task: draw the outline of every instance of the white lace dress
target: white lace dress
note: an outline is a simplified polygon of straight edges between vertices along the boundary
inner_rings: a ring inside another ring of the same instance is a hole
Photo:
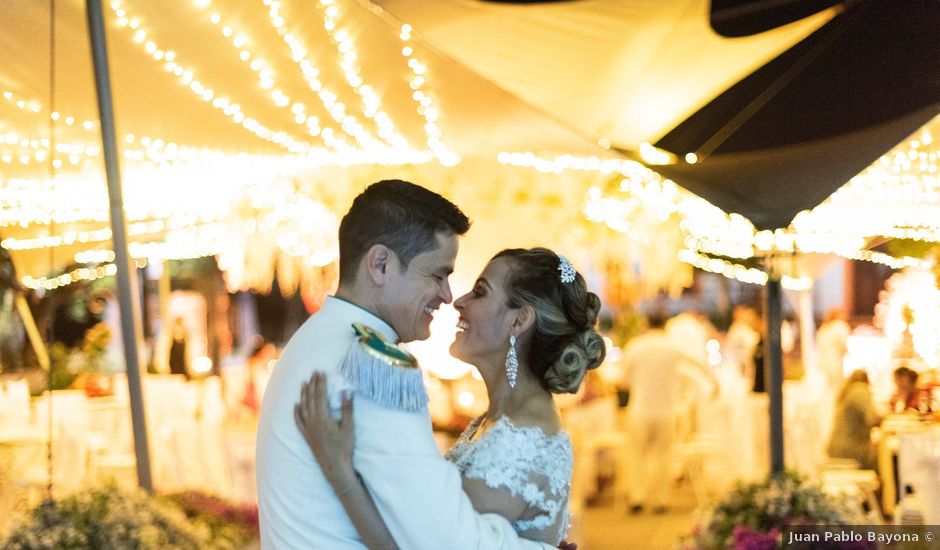
[[[446,453],[445,458],[454,463],[465,478],[480,480],[492,489],[504,489],[514,497],[521,497],[528,506],[524,518],[512,523],[515,529],[522,537],[556,545],[563,539],[569,524],[568,501],[573,462],[573,448],[568,436],[563,430],[552,436],[547,435],[538,427],[518,427],[506,417],[499,418],[488,431],[478,439],[472,441],[481,421],[481,417],[472,421],[461,435],[456,444]]]

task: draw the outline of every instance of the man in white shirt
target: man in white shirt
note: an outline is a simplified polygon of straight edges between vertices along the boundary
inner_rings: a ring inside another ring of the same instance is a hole
[[[630,512],[636,514],[648,506],[656,513],[665,513],[670,472],[676,440],[677,416],[680,412],[684,386],[690,380],[706,380],[717,390],[716,381],[701,359],[697,349],[689,349],[671,338],[664,329],[667,320],[655,314],[648,317],[649,331],[629,341],[625,349],[622,362],[624,370],[623,385],[630,390],[627,419],[630,442],[630,467],[636,478],[631,484]]]
[[[331,407],[338,412],[343,391],[354,390],[341,374],[340,367],[356,337],[352,323],[363,323],[393,341],[407,342],[429,338],[431,317],[439,305],[453,301],[448,281],[457,252],[457,238],[468,230],[470,222],[456,206],[433,192],[407,182],[389,179],[372,185],[357,197],[340,226],[340,283],[335,297],[327,297],[321,310],[307,320],[286,346],[271,376],[262,405],[257,436],[257,476],[262,549],[320,548],[343,549],[365,548],[294,422],[293,407],[299,400],[301,388],[315,370],[326,373]],[[400,548],[454,549],[547,548],[542,544],[519,538],[508,521],[499,515],[476,513],[463,490],[457,469],[441,457],[434,442],[427,407],[415,412],[384,407],[358,392],[354,416],[356,435],[354,465]]]

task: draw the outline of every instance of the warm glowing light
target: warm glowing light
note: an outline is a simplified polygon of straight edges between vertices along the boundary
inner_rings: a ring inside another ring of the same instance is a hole
[[[205,356],[201,356],[193,359],[191,363],[191,368],[193,372],[198,375],[203,375],[207,374],[211,372],[213,363],[211,359]]]
[[[640,143],[639,153],[644,162],[651,165],[660,165],[673,164],[675,161],[673,155],[666,151],[661,149],[659,149],[647,142]]]
[[[940,291],[937,287],[933,273],[925,270],[911,268],[895,274],[888,279],[885,290],[875,312],[875,324],[882,328],[893,349],[900,349],[906,346],[913,346],[906,352],[915,354],[931,368],[940,367],[940,333],[935,328],[940,325]]]

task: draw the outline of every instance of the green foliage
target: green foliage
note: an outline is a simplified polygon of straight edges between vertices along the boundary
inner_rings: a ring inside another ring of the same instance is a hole
[[[82,341],[80,346],[81,352],[84,357],[84,366],[83,370],[86,372],[101,372],[107,370],[106,359],[106,350],[112,336],[110,328],[103,322],[99,322],[87,330]]]
[[[234,548],[240,548],[260,536],[257,507],[249,504],[234,504],[215,496],[195,491],[188,491],[167,496],[163,498],[181,509],[189,519],[200,522],[209,528],[211,538],[216,544],[217,548],[229,547]]]
[[[181,511],[164,505],[142,492],[127,492],[111,486],[80,493],[57,501],[47,501],[32,511],[29,520],[15,530],[2,545],[6,550],[34,550],[83,548],[153,550],[165,548],[194,549],[207,547],[209,540],[208,529],[201,525],[189,523]]]
[[[648,325],[647,317],[632,307],[624,307],[615,313],[612,320],[612,325],[609,331],[609,337],[618,345],[623,346],[633,338],[642,334],[647,330]]]
[[[234,549],[242,547],[257,536],[257,532],[237,522],[229,522],[224,515],[207,520],[211,512],[191,517],[170,498],[157,498],[140,491],[119,490],[116,486],[110,485],[73,495],[57,501],[47,501],[32,511],[28,520],[14,530],[0,546],[6,550],[39,550],[92,548],[113,550],[202,549]]]
[[[74,355],[72,349],[60,342],[55,342],[48,349],[50,364],[50,389],[55,390],[65,389],[71,386],[80,371],[80,363]]]
[[[864,523],[864,519],[857,516],[848,502],[837,499],[823,492],[820,486],[809,481],[798,473],[787,472],[756,483],[739,483],[712,509],[705,522],[695,528],[686,547],[691,550],[719,550],[742,547],[743,533],[765,535],[770,534],[772,538],[777,538],[776,549],[781,547],[778,535],[783,527],[790,525],[846,525]]]

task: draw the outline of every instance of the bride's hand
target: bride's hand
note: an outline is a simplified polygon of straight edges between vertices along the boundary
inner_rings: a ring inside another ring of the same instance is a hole
[[[336,489],[346,487],[355,477],[352,461],[354,445],[354,429],[352,411],[352,396],[344,393],[342,402],[341,415],[338,421],[333,419],[329,409],[326,376],[319,372],[314,372],[309,382],[304,384],[301,391],[301,399],[294,409],[295,422],[306,440],[329,483]]]

